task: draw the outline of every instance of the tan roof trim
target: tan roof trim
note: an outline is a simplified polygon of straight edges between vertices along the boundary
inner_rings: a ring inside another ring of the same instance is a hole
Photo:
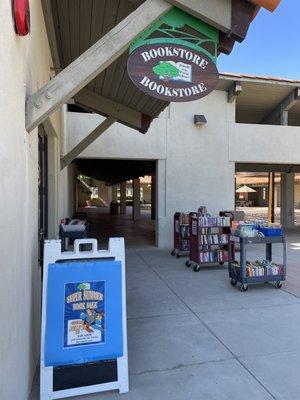
[[[300,84],[300,80],[294,80],[286,78],[267,76],[260,76],[248,74],[231,73],[223,72],[221,73],[220,74],[220,79],[223,80],[239,80],[251,82],[264,82],[282,84],[287,84],[299,86]]]
[[[249,0],[253,3],[257,5],[267,9],[268,10],[272,12],[277,8],[281,0]]]

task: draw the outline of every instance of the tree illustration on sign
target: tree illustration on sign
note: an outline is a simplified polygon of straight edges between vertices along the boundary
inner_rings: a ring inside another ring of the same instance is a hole
[[[153,67],[153,71],[156,75],[161,76],[163,76],[165,81],[169,81],[172,78],[174,78],[178,76],[180,72],[178,68],[169,62],[162,62]]]
[[[88,283],[80,283],[77,287],[78,289],[82,291],[87,290],[89,290],[90,286]]]

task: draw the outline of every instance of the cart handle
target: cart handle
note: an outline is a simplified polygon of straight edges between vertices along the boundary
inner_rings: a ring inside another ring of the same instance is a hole
[[[77,253],[97,253],[98,249],[98,244],[97,239],[93,239],[86,238],[82,239],[75,239],[74,244],[74,252]],[[92,246],[92,250],[90,251],[81,251],[79,246],[84,244],[91,244]]]

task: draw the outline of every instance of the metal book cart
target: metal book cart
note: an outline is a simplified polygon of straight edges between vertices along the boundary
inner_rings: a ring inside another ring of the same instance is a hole
[[[176,255],[178,259],[179,258],[181,257],[182,253],[184,253],[188,254],[189,250],[189,213],[177,212],[174,215],[174,247],[171,253],[172,256]]]
[[[258,237],[242,237],[230,236],[229,257],[228,268],[229,276],[231,279],[231,283],[234,287],[238,282],[241,283],[241,291],[248,291],[248,284],[259,283],[275,282],[275,288],[281,288],[283,282],[286,278],[287,267],[286,250],[286,246],[285,235],[282,236]],[[260,276],[249,276],[249,272],[247,275],[247,253],[247,248],[252,245],[265,245],[266,253],[266,260],[272,262],[272,244],[276,244],[282,244],[283,248],[282,255],[283,264],[276,264],[278,269],[279,273],[275,274],[271,274],[269,269],[261,267]],[[238,268],[235,260],[234,262],[234,246],[238,242],[240,245],[240,260]]]
[[[221,265],[228,261],[228,251],[230,231],[230,218],[226,217],[203,217],[202,214],[196,213],[190,213],[189,219],[190,221],[190,248],[189,259],[186,263],[186,267],[190,267],[192,263],[196,263],[193,269],[197,273],[200,269],[201,265],[215,264],[217,263]]]

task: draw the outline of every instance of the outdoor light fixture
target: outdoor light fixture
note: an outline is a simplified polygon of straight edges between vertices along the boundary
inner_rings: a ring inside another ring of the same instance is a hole
[[[206,117],[203,115],[194,115],[194,124],[197,125],[205,125],[207,122]]]

